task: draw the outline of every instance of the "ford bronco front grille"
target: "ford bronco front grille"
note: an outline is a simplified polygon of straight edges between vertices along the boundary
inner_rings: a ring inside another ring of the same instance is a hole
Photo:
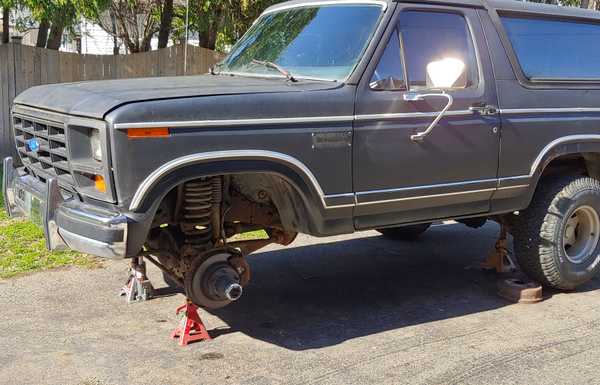
[[[44,182],[50,178],[56,178],[61,186],[71,189],[75,183],[71,170],[67,145],[67,136],[65,125],[61,123],[43,121],[28,117],[15,116],[13,119],[13,125],[17,149],[23,164],[31,175]]]

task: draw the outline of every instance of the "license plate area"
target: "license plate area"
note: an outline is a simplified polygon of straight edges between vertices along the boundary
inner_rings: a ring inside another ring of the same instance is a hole
[[[39,198],[33,194],[23,189],[17,187],[15,192],[15,196],[16,204],[23,212],[29,220],[43,229],[44,202]]]

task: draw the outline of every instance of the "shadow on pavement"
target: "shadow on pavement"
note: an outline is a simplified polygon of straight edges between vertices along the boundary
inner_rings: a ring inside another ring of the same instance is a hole
[[[335,345],[347,340],[393,329],[487,311],[510,304],[496,295],[496,282],[501,276],[466,267],[482,261],[492,249],[498,232],[498,226],[491,223],[476,231],[459,224],[432,227],[419,241],[411,243],[389,241],[378,235],[331,243],[294,247],[257,254],[249,258],[253,276],[252,281],[239,301],[223,309],[210,311],[231,326],[231,330],[218,330],[218,335],[238,332],[292,350],[305,350]],[[587,289],[600,287],[594,281]]]

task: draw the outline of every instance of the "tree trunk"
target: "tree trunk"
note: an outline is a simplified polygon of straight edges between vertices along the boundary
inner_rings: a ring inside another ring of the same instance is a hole
[[[167,47],[171,30],[173,15],[173,0],[164,0],[164,3],[161,15],[160,26],[158,38],[158,48],[161,49]]]
[[[46,48],[54,50],[59,50],[62,42],[62,37],[64,29],[64,25],[61,23],[53,23],[49,33],[49,37],[47,43]]]
[[[138,52],[146,52],[151,51],[151,43],[152,35],[150,35],[143,38]]]
[[[595,10],[599,9],[598,8],[598,1],[596,0],[582,0],[581,3],[581,8]]]
[[[37,47],[41,48],[45,48],[47,43],[50,24],[47,19],[43,19],[40,23],[38,31],[36,46]]]
[[[117,35],[117,28],[116,19],[115,15],[111,11],[110,15],[111,21],[113,40],[113,55],[119,55],[120,51],[119,43]]]
[[[3,7],[3,12],[2,14],[3,20],[2,43],[5,44],[9,43],[10,37],[10,8],[8,7]]]
[[[218,36],[216,25],[218,23],[212,23],[212,21],[209,25],[207,30],[199,33],[199,46],[211,50],[215,50],[216,46],[216,43]]]

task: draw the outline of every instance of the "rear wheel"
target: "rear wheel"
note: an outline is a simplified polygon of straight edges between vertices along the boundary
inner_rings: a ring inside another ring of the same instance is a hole
[[[384,237],[395,240],[412,241],[417,239],[424,233],[428,230],[432,223],[421,224],[401,227],[386,228],[382,229],[377,229]]]
[[[574,176],[553,179],[541,182],[529,208],[520,213],[514,224],[513,233],[516,256],[523,271],[531,278],[551,287],[566,290],[571,290],[593,278],[600,268],[600,181],[588,177]]]

